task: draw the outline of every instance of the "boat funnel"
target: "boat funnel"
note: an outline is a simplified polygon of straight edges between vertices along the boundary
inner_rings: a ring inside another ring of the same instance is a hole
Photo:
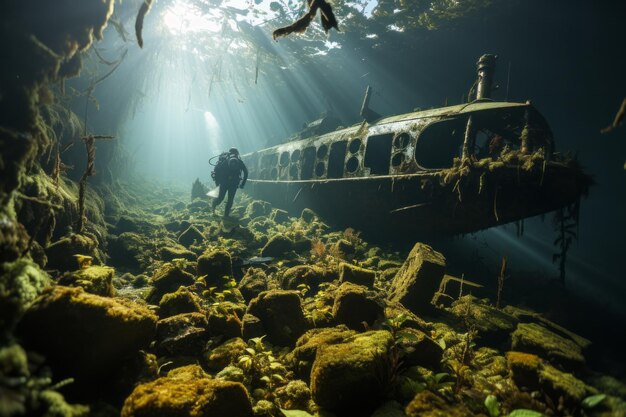
[[[493,80],[495,71],[497,55],[489,54],[484,54],[479,59],[477,63],[477,71],[478,77],[476,95],[476,100],[485,99],[490,99],[493,88]]]

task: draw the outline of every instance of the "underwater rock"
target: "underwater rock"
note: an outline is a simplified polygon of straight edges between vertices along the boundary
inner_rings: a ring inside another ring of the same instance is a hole
[[[149,246],[147,240],[143,237],[135,233],[127,232],[128,233],[123,233],[116,237],[112,235],[109,236],[108,245],[107,247],[111,265],[120,268],[128,268],[134,270],[138,270],[141,266],[141,260],[144,248]]]
[[[140,228],[136,221],[129,216],[123,215],[118,220],[116,224],[115,229],[116,234],[120,234],[126,232],[136,232],[140,231]]]
[[[298,375],[306,381],[310,380],[310,371],[318,350],[322,346],[340,343],[357,334],[354,330],[349,330],[344,324],[333,328],[311,329],[299,338],[294,349],[286,356],[286,361],[292,365]]]
[[[124,403],[121,414],[122,417],[146,417],[150,416],[169,417],[190,417],[213,416],[246,417],[253,417],[252,407],[245,387],[240,383],[214,379],[210,379],[197,365],[190,365],[177,372],[172,371],[165,377],[137,386]]]
[[[206,186],[198,179],[200,178],[196,178],[192,185],[191,196],[191,201],[195,200],[196,199],[204,199],[208,196],[206,195],[208,191]]]
[[[403,317],[402,328],[411,328],[422,331],[428,334],[432,328],[431,324],[427,322],[415,314],[399,303],[393,303],[387,302],[385,308],[385,318],[388,319],[396,318],[401,316]]]
[[[342,254],[348,257],[352,257],[355,253],[356,251],[355,247],[352,243],[345,239],[341,239],[336,242],[333,245],[334,252]]]
[[[208,286],[215,286],[219,287],[222,285],[223,277],[230,277],[233,275],[232,262],[231,256],[229,252],[223,249],[217,248],[209,248],[197,259],[197,276],[200,277],[204,276]]]
[[[194,284],[195,280],[192,274],[189,273],[182,269],[180,265],[176,263],[165,263],[155,271],[151,280],[153,287],[147,297],[147,301],[152,304],[159,304],[164,294],[175,292],[180,287]]]
[[[501,310],[495,308],[487,304],[486,300],[480,300],[473,296],[469,295],[462,297],[453,303],[449,311],[461,321],[470,323],[478,332],[481,344],[492,345],[496,346],[508,340],[510,334],[515,330],[518,323],[517,319]]]
[[[170,317],[179,314],[197,312],[202,312],[201,303],[201,299],[194,293],[184,287],[180,287],[176,292],[164,294],[159,304],[159,317],[162,318]]]
[[[541,358],[536,355],[522,352],[510,351],[506,355],[508,365],[511,372],[512,378],[518,387],[530,390],[540,390],[546,393],[557,403],[562,396],[565,401],[568,405],[578,406],[585,397],[593,393],[591,389],[583,382],[577,379],[571,374],[563,372],[544,362]]]
[[[389,365],[386,359],[394,340],[388,331],[369,331],[349,338],[342,343],[322,346],[319,348],[311,370],[311,388],[312,396],[316,404],[330,411],[348,411],[354,415],[361,411],[373,409],[385,394],[381,388],[388,381],[381,381],[381,375],[386,375],[388,371],[385,367]]]
[[[304,316],[300,297],[298,292],[294,291],[278,290],[269,290],[261,293],[251,301],[246,312],[259,318],[267,332],[268,339],[274,343],[281,346],[289,346],[295,344],[296,341],[307,329],[308,324]]]
[[[403,328],[402,333],[405,337],[401,336],[399,341],[400,345],[406,353],[404,357],[404,361],[407,366],[421,366],[431,370],[440,368],[443,354],[443,348],[434,340],[425,333],[419,330],[411,328]]]
[[[215,375],[215,378],[219,380],[244,383],[245,378],[245,372],[241,368],[231,365],[227,366]]]
[[[188,248],[193,244],[201,244],[205,239],[203,234],[194,225],[190,225],[186,230],[182,232],[178,238],[178,242],[184,246]]]
[[[113,287],[112,282],[115,272],[113,268],[105,266],[90,266],[86,268],[71,272],[67,272],[60,277],[58,283],[60,285],[74,287],[82,287],[86,292],[102,296],[111,297],[115,296],[115,291]]]
[[[287,211],[279,209],[273,209],[272,213],[270,217],[276,224],[281,224],[289,220],[289,216]]]
[[[262,249],[260,256],[263,257],[279,257],[287,255],[290,252],[294,250],[294,242],[290,239],[283,235],[279,234],[272,236]]]
[[[101,259],[97,249],[97,242],[89,236],[78,234],[71,234],[53,243],[46,248],[46,254],[48,261],[46,268],[62,271],[62,272],[75,270],[78,266],[76,260],[73,256],[77,254],[90,256],[94,259],[95,263],[101,263]]]
[[[221,336],[225,339],[229,339],[237,337],[242,337],[242,322],[240,318],[243,314],[243,308],[236,304],[221,302],[218,310],[213,308],[208,317],[209,323],[209,331],[211,336]]]
[[[253,338],[265,336],[266,332],[264,326],[259,318],[251,314],[245,313],[242,319],[242,335],[244,340],[249,340]]]
[[[456,404],[450,404],[443,398],[429,391],[422,391],[417,394],[405,409],[406,417],[474,417],[475,414],[466,408],[462,403]]]
[[[553,363],[569,368],[578,368],[585,364],[585,359],[582,353],[582,348],[572,340],[561,336],[536,323],[520,323],[511,336],[511,350],[536,354],[545,359]]]
[[[79,288],[55,286],[35,301],[18,325],[17,330],[23,341],[25,346],[45,355],[56,376],[76,378],[78,390],[85,381],[100,384],[116,370],[121,360],[148,346],[155,333],[157,317],[143,305],[122,299],[114,299],[90,294]]]
[[[256,200],[247,205],[244,217],[251,219],[255,219],[255,218],[263,216],[269,213],[269,209],[270,207],[269,203],[260,200]]]
[[[304,222],[309,223],[313,222],[316,218],[318,218],[317,214],[312,210],[308,208],[305,208],[301,213],[300,217]]]
[[[306,382],[299,380],[293,380],[286,385],[276,389],[274,393],[277,402],[281,408],[289,410],[301,410],[308,411],[310,408],[311,392]]]
[[[262,269],[258,268],[249,268],[239,283],[238,287],[244,299],[247,303],[264,291],[268,289],[267,283],[268,277]]]
[[[314,265],[298,265],[288,269],[283,273],[282,282],[283,289],[284,288],[292,290],[296,290],[300,284],[304,284],[315,290],[321,284],[319,283],[332,281],[338,277],[336,271],[324,268]]]
[[[158,321],[156,329],[156,346],[159,354],[173,356],[190,356],[199,355],[202,351],[206,342],[206,330],[208,326],[208,321],[204,314],[194,312],[175,315]]]
[[[196,261],[197,257],[195,253],[189,250],[182,246],[168,246],[164,247],[161,247],[158,252],[160,259],[166,262],[169,262],[175,259],[185,259],[191,261]]]
[[[367,287],[371,289],[373,287],[376,275],[377,274],[373,271],[350,264],[345,262],[341,263],[339,268],[340,282],[350,282],[358,285],[362,285]]]
[[[445,272],[445,257],[441,254],[433,250],[430,246],[420,243],[416,243],[401,268],[393,279],[389,291],[389,300],[401,303],[411,310],[418,313],[428,311],[432,308],[431,301],[440,284]]]
[[[384,316],[384,308],[379,301],[375,293],[367,290],[367,287],[349,282],[345,282],[337,289],[332,311],[333,316],[337,323],[345,324],[349,328],[355,330],[362,331],[373,324],[376,320]]]
[[[236,361],[238,357],[244,354],[245,350],[248,346],[244,340],[238,337],[230,339],[213,349],[204,353],[205,364],[207,369],[212,372],[218,372],[230,364]]]
[[[53,283],[47,273],[41,270],[38,265],[27,259],[23,258],[16,261],[2,263],[0,270],[0,330],[11,329],[20,317],[37,297]]]
[[[483,286],[474,282],[448,275],[444,275],[437,292],[433,300],[433,304],[437,306],[450,307],[454,301],[464,295],[473,295],[479,297],[486,296]]]
[[[205,212],[210,210],[209,202],[202,199],[197,199],[190,203],[186,206],[189,211],[194,213],[197,212],[201,211],[205,211]]]

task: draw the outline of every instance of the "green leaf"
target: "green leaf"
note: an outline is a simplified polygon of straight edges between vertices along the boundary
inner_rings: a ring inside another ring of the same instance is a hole
[[[492,395],[488,395],[485,400],[484,404],[487,409],[489,413],[490,417],[499,417],[500,415],[500,405],[498,401],[496,396]]]
[[[305,411],[299,410],[286,410],[281,408],[280,410],[284,415],[286,417],[314,417],[314,416]]]
[[[545,415],[544,414],[533,410],[525,409],[518,409],[513,411],[507,416],[510,417],[545,417]]]
[[[440,381],[450,375],[447,373],[437,373],[434,377],[436,383],[442,382]]]
[[[582,407],[588,410],[594,408],[607,398],[605,394],[596,394],[598,395],[594,395],[586,397],[581,403]]]

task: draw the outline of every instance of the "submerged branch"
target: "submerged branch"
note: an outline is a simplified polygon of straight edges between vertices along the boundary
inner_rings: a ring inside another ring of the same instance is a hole
[[[136,19],[135,26],[135,30],[138,44],[142,49],[143,45],[143,40],[142,33],[144,17],[149,11],[154,0],[144,0],[138,12]]]
[[[624,98],[620,107],[620,108],[617,113],[612,124],[600,130],[601,133],[605,134],[610,132],[621,125],[623,120],[626,115],[626,98]]]
[[[288,26],[280,28],[274,31],[272,35],[274,40],[280,37],[288,36],[293,33],[304,33],[316,15],[319,8],[322,27],[326,33],[332,28],[338,29],[338,23],[330,5],[326,0],[310,0],[309,5],[309,11],[294,23]]]

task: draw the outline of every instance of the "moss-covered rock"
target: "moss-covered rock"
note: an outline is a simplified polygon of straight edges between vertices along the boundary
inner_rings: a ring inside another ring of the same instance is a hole
[[[187,249],[181,245],[175,246],[167,246],[159,248],[158,254],[160,259],[167,262],[171,261],[175,259],[185,259],[191,261],[195,261],[197,257],[195,253]]]
[[[131,232],[126,232],[117,236],[109,235],[108,246],[107,247],[111,265],[120,268],[127,268],[133,270],[138,270],[143,264],[144,252],[149,243],[145,237]]]
[[[311,392],[306,382],[299,380],[293,380],[286,385],[277,389],[274,393],[277,402],[281,408],[289,410],[299,410],[308,411],[310,410]]]
[[[151,279],[152,289],[147,297],[147,301],[153,304],[159,304],[162,298],[165,294],[175,292],[180,286],[188,286],[194,284],[195,280],[193,275],[183,269],[183,265],[176,263],[165,263],[155,271]]]
[[[259,200],[255,200],[246,207],[244,218],[245,217],[252,219],[262,216],[266,215],[268,213],[269,205],[268,203]]]
[[[148,383],[138,385],[124,403],[121,413],[122,417],[193,417],[216,416],[243,417],[253,417],[252,407],[245,387],[239,383],[227,381],[211,379],[207,376],[202,376],[200,367],[194,366],[195,372],[188,371],[175,373]]]
[[[206,343],[208,322],[206,316],[200,313],[185,313],[159,320],[157,324],[156,341],[157,352],[162,355],[175,356],[192,356],[199,355],[202,351]]]
[[[258,268],[249,268],[240,282],[239,281],[238,287],[245,301],[248,302],[257,296],[262,292],[268,290],[268,277],[262,269]]]
[[[22,258],[14,262],[7,262],[2,264],[0,271],[0,329],[8,329],[12,328],[19,318],[30,305],[44,290],[50,286],[52,282],[49,276],[34,263],[26,259]]]
[[[304,284],[315,290],[321,282],[329,282],[337,278],[337,272],[333,270],[314,265],[298,265],[288,269],[283,273],[282,282],[283,289],[297,290],[299,285]]]
[[[446,265],[444,256],[429,246],[421,243],[416,243],[398,272],[392,281],[389,291],[389,300],[395,302],[400,302],[414,312],[427,312],[431,310],[431,302],[434,295],[437,290],[444,275]]]
[[[374,283],[376,275],[374,271],[363,268],[344,262],[340,264],[339,272],[340,276],[340,282],[350,282],[356,284],[365,286],[369,288],[373,288]]]
[[[228,339],[242,337],[242,322],[240,318],[243,316],[243,308],[239,305],[231,303],[220,303],[220,308],[211,310],[208,316],[209,324],[209,330],[211,337],[220,336],[224,339]]]
[[[408,417],[472,417],[476,416],[461,403],[451,404],[441,397],[429,391],[422,391],[415,396],[413,400],[409,403],[405,409],[405,412]]]
[[[287,211],[279,209],[273,209],[270,219],[271,218],[275,223],[280,224],[287,222],[289,220],[289,216]]]
[[[201,303],[201,299],[194,293],[183,287],[181,287],[173,293],[164,294],[159,304],[159,317],[164,318],[173,316],[178,314],[196,312],[202,312]]]
[[[227,251],[220,248],[209,248],[197,259],[197,277],[205,276],[206,283],[210,286],[221,286],[224,277],[230,277],[233,275],[231,254]]]
[[[212,372],[218,372],[230,364],[236,361],[238,357],[244,354],[246,348],[248,347],[246,343],[243,339],[237,337],[228,340],[219,346],[206,352],[203,354],[206,366],[207,369]]]
[[[562,337],[540,325],[535,323],[520,323],[512,334],[511,343],[512,350],[527,352],[536,354],[548,360],[553,363],[572,368],[577,368],[583,365],[585,362],[581,347],[569,338]]]
[[[308,325],[304,315],[299,294],[297,291],[271,290],[261,293],[249,303],[247,312],[254,315],[260,319],[267,332],[268,339],[274,343],[283,346],[293,345],[296,341],[307,329]]]
[[[71,272],[68,272],[61,276],[58,282],[61,285],[75,287],[82,287],[87,292],[98,295],[112,297],[115,295],[115,291],[112,282],[115,272],[113,268],[105,266],[89,266],[89,267]]]
[[[439,344],[425,333],[419,330],[410,328],[404,328],[400,334],[399,342],[403,349],[406,353],[404,359],[406,365],[411,366],[421,366],[432,370],[437,369],[441,366],[441,362],[443,354],[443,349]]]
[[[17,330],[27,348],[43,353],[58,377],[75,377],[78,387],[88,387],[80,384],[87,382],[102,384],[118,367],[119,363],[127,357],[148,346],[154,336],[157,318],[150,310],[143,305],[126,300],[103,297],[87,293],[81,288],[75,288],[56,286],[46,292],[34,302],[19,324]]]
[[[262,257],[279,257],[284,256],[288,254],[294,250],[294,244],[292,240],[282,234],[278,234],[271,237],[262,249],[261,254]]]
[[[390,333],[386,331],[371,331],[350,337],[343,343],[321,346],[318,351],[311,372],[311,390],[314,401],[323,408],[332,411],[348,411],[354,414],[361,414],[372,410],[384,396],[384,387],[386,383],[381,375],[386,375],[388,363],[386,356],[393,343],[393,339]]]
[[[244,340],[248,340],[254,338],[263,336],[267,333],[260,319],[254,315],[245,313],[242,319],[242,336]]]
[[[478,332],[481,344],[493,345],[497,346],[508,340],[511,333],[515,330],[518,323],[517,319],[501,310],[491,306],[484,300],[480,300],[473,296],[467,295],[454,302],[449,310],[460,322],[467,322],[474,326]]]
[[[334,319],[338,323],[345,324],[348,328],[361,331],[365,330],[363,322],[370,326],[377,320],[384,316],[384,307],[374,292],[367,290],[367,287],[354,284],[350,282],[344,282],[336,292],[332,311]]]
[[[189,247],[193,244],[201,244],[205,239],[204,235],[200,231],[196,226],[190,225],[186,230],[182,232],[178,238],[178,242],[185,247]]]
[[[73,271],[79,267],[76,260],[73,255],[77,254],[90,256],[94,259],[95,263],[101,263],[101,257],[97,249],[98,245],[96,241],[92,237],[81,234],[72,234],[62,238],[46,247],[46,254],[48,261],[46,268],[62,271]]]
[[[333,249],[334,253],[343,254],[341,255],[351,259],[356,251],[354,244],[349,241],[345,239],[340,239],[333,244]]]

